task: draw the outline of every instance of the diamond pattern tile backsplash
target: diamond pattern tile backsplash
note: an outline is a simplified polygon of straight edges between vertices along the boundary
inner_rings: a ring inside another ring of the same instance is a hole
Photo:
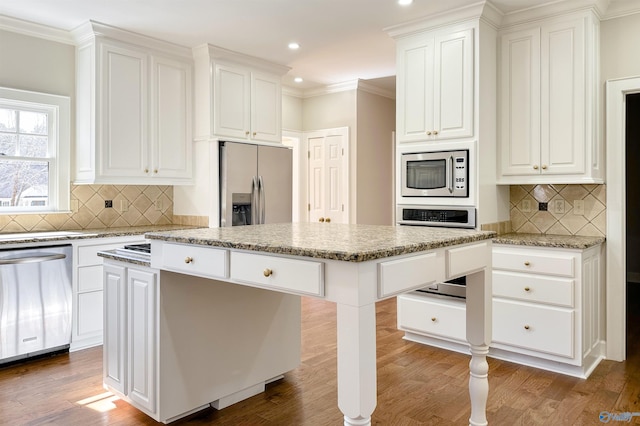
[[[510,190],[510,211],[511,227],[513,232],[522,233],[597,236],[606,236],[606,185],[511,185]],[[547,203],[547,211],[539,210],[539,203]]]
[[[72,185],[70,197],[72,211],[68,213],[40,214],[0,215],[0,233],[49,231],[60,230],[95,229],[135,226],[172,224],[173,220],[173,186],[119,185]],[[112,208],[105,208],[105,200],[112,200]]]

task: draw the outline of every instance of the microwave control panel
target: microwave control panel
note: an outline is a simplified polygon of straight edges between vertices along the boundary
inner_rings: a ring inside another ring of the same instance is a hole
[[[465,157],[459,156],[461,157],[454,157],[454,186],[456,190],[465,190],[467,184],[466,179],[467,181],[467,162]]]

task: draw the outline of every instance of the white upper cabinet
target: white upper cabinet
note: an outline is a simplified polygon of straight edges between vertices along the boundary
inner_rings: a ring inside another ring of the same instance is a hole
[[[288,67],[275,64],[210,45],[203,45],[193,49],[196,69],[195,85],[196,111],[196,139],[203,140],[213,138],[273,142],[281,143],[281,98],[282,94],[281,77],[288,71]]]
[[[474,132],[473,128],[474,76],[474,28],[451,27],[434,31],[427,31],[406,36],[397,40],[397,142],[416,142],[434,140],[472,137]]]
[[[161,42],[91,22],[75,32],[78,41],[77,52],[77,100],[75,166],[75,183],[130,184],[189,184],[192,177],[192,62],[189,50]]]
[[[498,155],[499,171],[498,182],[503,184],[572,183],[602,183],[604,175],[602,164],[602,150],[599,140],[597,121],[598,23],[589,11],[562,17],[551,18],[531,24],[522,24],[502,32],[500,39],[499,82],[499,140]]]

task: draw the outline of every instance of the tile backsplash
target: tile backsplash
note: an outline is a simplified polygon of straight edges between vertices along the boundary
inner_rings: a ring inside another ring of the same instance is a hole
[[[118,227],[153,225],[163,225],[173,223],[173,186],[120,185],[72,185],[70,197],[72,211],[68,213],[40,214],[0,215],[0,233],[90,229],[100,229]],[[105,200],[112,200],[112,208],[105,207]]]
[[[523,233],[596,236],[606,236],[606,185],[594,185],[511,185],[510,190],[510,211],[511,227],[513,232]],[[539,210],[539,203],[547,203],[547,211]]]

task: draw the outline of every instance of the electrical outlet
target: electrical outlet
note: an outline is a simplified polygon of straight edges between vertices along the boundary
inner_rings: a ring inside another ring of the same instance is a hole
[[[531,201],[528,199],[524,199],[521,201],[521,205],[520,210],[525,213],[527,213],[531,212]]]
[[[113,208],[113,201],[111,200],[105,200],[105,208]]]
[[[548,209],[548,203],[546,202],[540,202],[538,205],[538,210],[541,211],[547,211]]]
[[[155,209],[159,211],[162,210],[162,199],[159,198],[154,201],[154,203]]]
[[[576,215],[584,215],[584,200],[574,200],[573,205],[573,214]]]
[[[553,203],[553,212],[557,214],[564,214],[565,212],[565,201],[561,199],[559,200],[555,200],[551,203]]]

